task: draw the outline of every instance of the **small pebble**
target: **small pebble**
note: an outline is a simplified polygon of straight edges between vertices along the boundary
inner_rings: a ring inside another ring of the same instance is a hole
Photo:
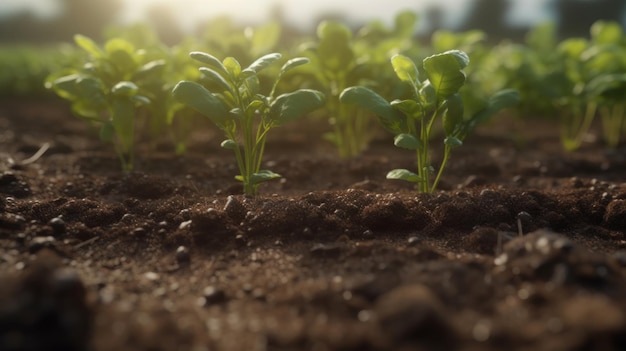
[[[418,244],[419,244],[420,240],[418,237],[412,236],[407,239],[407,245],[410,246],[414,246]]]
[[[180,264],[190,263],[190,254],[188,248],[184,246],[179,246],[176,251],[176,261]]]
[[[66,230],[66,223],[60,217],[56,217],[51,219],[48,223],[52,228],[54,233],[54,234],[59,235],[64,234]]]

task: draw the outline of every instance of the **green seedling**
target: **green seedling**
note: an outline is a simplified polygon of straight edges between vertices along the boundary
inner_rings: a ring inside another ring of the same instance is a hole
[[[626,126],[626,37],[620,24],[615,22],[597,21],[591,27],[591,36],[593,45],[584,52],[582,56],[585,61],[585,67],[590,78],[589,82],[586,86],[588,101],[598,106],[599,115],[602,121],[604,141],[611,148],[616,148],[619,144],[621,136]]]
[[[260,170],[267,136],[269,130],[306,115],[324,104],[324,95],[317,90],[301,89],[276,96],[277,85],[284,74],[298,66],[308,63],[307,58],[295,58],[286,62],[282,67],[268,95],[261,94],[258,73],[278,61],[282,56],[276,52],[261,57],[244,69],[234,57],[228,57],[221,61],[209,54],[201,52],[192,52],[190,56],[207,66],[199,68],[204,76],[204,80],[210,89],[201,84],[190,81],[181,81],[173,88],[173,95],[176,100],[206,116],[225,133],[226,138],[220,146],[234,151],[240,173],[236,178],[243,183],[245,195],[257,195],[259,183],[281,177],[270,170]]]
[[[416,183],[419,191],[427,193],[432,192],[436,189],[453,149],[462,145],[465,138],[476,126],[503,108],[515,104],[519,98],[516,91],[502,90],[483,103],[483,107],[467,115],[461,91],[467,79],[463,69],[469,64],[469,57],[462,51],[452,50],[423,59],[423,68],[427,79],[422,81],[418,69],[412,60],[402,55],[392,56],[391,63],[398,78],[411,87],[412,99],[388,101],[369,88],[358,86],[345,89],[341,94],[340,99],[343,103],[356,105],[375,113],[383,127],[395,135],[394,144],[398,147],[415,151],[417,160],[417,173],[404,169],[394,169],[387,174],[387,179],[399,179]],[[444,148],[442,161],[437,171],[431,161],[430,142],[434,132],[433,127],[436,119],[441,119],[444,133]],[[433,181],[432,174],[436,174]]]
[[[165,63],[162,59],[145,62],[141,50],[137,50],[130,42],[117,38],[107,41],[103,48],[87,37],[77,34],[74,39],[77,45],[90,55],[88,61],[79,68],[73,68],[59,72],[48,77],[46,87],[56,92],[59,96],[72,102],[72,110],[78,116],[94,124],[99,126],[101,139],[113,143],[123,169],[128,172],[133,168],[134,154],[136,112],[139,107],[149,105],[151,101],[142,89],[138,82],[144,77],[149,77],[160,70]]]
[[[391,54],[410,47],[412,34],[418,17],[410,12],[402,12],[396,17],[394,29],[388,29],[378,22],[374,22],[364,27],[354,36],[351,30],[345,24],[333,21],[322,21],[317,28],[317,41],[302,46],[312,62],[309,74],[325,93],[328,98],[326,110],[332,130],[324,136],[337,147],[340,157],[347,158],[358,156],[368,145],[375,132],[375,120],[365,110],[357,110],[352,106],[341,104],[338,95],[347,87],[357,85],[376,85],[381,89],[393,90],[392,84],[387,84],[387,70],[381,68],[389,68],[386,64]],[[385,62],[384,67],[380,63]]]

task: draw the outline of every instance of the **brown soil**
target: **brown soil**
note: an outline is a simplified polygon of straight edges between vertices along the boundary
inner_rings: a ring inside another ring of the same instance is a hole
[[[454,153],[440,192],[430,195],[416,193],[409,184],[383,179],[391,168],[412,168],[412,154],[393,147],[389,136],[382,134],[360,158],[339,160],[330,146],[321,141],[319,124],[310,121],[276,130],[269,143],[265,159],[269,168],[286,178],[262,186],[258,198],[242,197],[232,154],[219,148],[219,136],[212,127],[198,127],[185,157],[173,156],[168,145],[159,145],[140,155],[136,172],[123,175],[109,145],[99,143],[94,131],[71,116],[64,102],[3,101],[0,105],[0,296],[0,350],[194,350],[626,350],[626,154],[623,149],[607,153],[599,142],[588,142],[579,153],[562,153],[555,125],[536,121],[521,122],[504,118],[489,127],[483,127]],[[25,165],[21,164],[47,141],[51,147],[38,161]]]

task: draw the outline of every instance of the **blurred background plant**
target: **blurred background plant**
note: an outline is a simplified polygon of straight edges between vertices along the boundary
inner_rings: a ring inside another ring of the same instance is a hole
[[[625,129],[623,93],[626,72],[623,29],[626,18],[626,2],[619,0],[507,0],[373,1],[364,6],[360,0],[335,1],[321,0],[306,5],[283,0],[238,0],[236,5],[198,0],[4,0],[0,4],[0,99],[18,96],[44,98],[55,97],[42,86],[45,77],[69,67],[78,67],[88,61],[86,53],[71,43],[77,33],[93,38],[98,45],[112,39],[124,39],[141,53],[143,62],[164,60],[149,76],[133,78],[151,103],[137,107],[138,139],[154,146],[166,135],[178,153],[183,153],[197,117],[172,100],[170,92],[176,81],[202,79],[186,54],[192,50],[201,50],[219,57],[235,57],[245,66],[255,58],[270,52],[281,52],[285,58],[301,55],[305,47],[312,62],[303,74],[285,76],[280,85],[285,91],[300,87],[324,90],[328,99],[324,118],[331,118],[329,139],[336,144],[341,157],[355,157],[366,149],[370,141],[379,131],[366,111],[336,104],[336,96],[342,87],[357,84],[373,88],[387,99],[406,98],[406,87],[396,82],[387,61],[394,54],[402,54],[418,62],[430,55],[452,49],[468,52],[472,64],[467,69],[469,85],[461,91],[467,110],[480,110],[483,97],[505,88],[514,88],[520,93],[521,103],[507,113],[518,117],[515,123],[528,123],[535,118],[559,121],[564,148],[570,150],[579,148],[592,130],[603,137],[609,147],[618,147]],[[260,74],[274,76],[277,68],[273,67]],[[335,37],[327,39],[327,31]]]

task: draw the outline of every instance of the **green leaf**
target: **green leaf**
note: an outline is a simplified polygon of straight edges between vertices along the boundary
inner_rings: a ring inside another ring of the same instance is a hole
[[[415,100],[408,99],[406,100],[395,100],[390,103],[393,108],[399,110],[407,116],[412,118],[419,119],[423,117],[423,109],[421,105]]]
[[[254,76],[257,74],[255,71],[248,68],[242,70],[240,76],[238,77],[242,80],[244,80]]]
[[[446,109],[443,115],[442,122],[445,133],[449,136],[453,134],[463,121],[464,113],[464,106],[463,101],[460,94],[457,93],[450,96],[446,99]]]
[[[620,24],[616,22],[599,20],[599,21],[594,22],[590,29],[592,40],[595,44],[601,45],[606,44],[619,44],[623,42],[624,38],[624,33],[622,28]]]
[[[623,102],[626,95],[626,74],[617,74],[603,74],[592,79],[586,87],[590,96],[598,97],[608,99],[610,103],[619,103],[621,99]]]
[[[254,185],[259,184],[263,182],[283,177],[281,175],[268,170],[262,170],[260,171],[252,174],[249,180],[249,184]],[[243,175],[239,175],[234,178],[239,181],[244,181]]]
[[[465,82],[466,76],[462,69],[466,67],[469,62],[469,58],[464,52],[457,50],[452,50],[446,52],[428,57],[423,61],[423,65],[430,83],[435,89],[437,96],[441,99],[445,99],[449,96],[458,92]]]
[[[111,92],[116,96],[130,96],[134,95],[138,92],[139,88],[138,87],[135,83],[128,81],[121,81],[116,84],[112,87]]]
[[[282,56],[281,54],[277,53],[273,53],[262,56],[258,59],[251,64],[251,65],[246,68],[250,70],[251,70],[257,73],[264,69],[273,63],[279,60]]]
[[[424,181],[418,175],[408,170],[404,169],[395,169],[393,170],[388,172],[386,176],[387,179],[402,180],[414,183],[418,183]]]
[[[234,88],[230,85],[226,79],[216,71],[210,68],[204,67],[202,67],[198,70],[204,74],[206,78],[220,86],[220,87],[223,91],[227,91],[234,92]]]
[[[117,51],[122,51],[130,55],[131,55],[135,52],[135,48],[133,44],[126,40],[119,38],[115,38],[107,41],[104,47],[106,52],[109,54],[113,53]]]
[[[325,102],[325,98],[324,94],[315,90],[305,89],[301,89],[294,92],[283,94],[277,97],[271,104],[268,116],[273,123],[277,126],[283,125],[287,122],[301,117],[322,106]]]
[[[350,42],[352,38],[352,34],[349,28],[342,24],[337,22],[327,21],[322,21],[317,28],[317,32],[319,39],[319,43],[317,49],[317,54],[323,67],[331,71],[336,72],[346,71],[354,62],[355,54],[350,46]]]
[[[410,134],[402,133],[403,134],[399,134],[394,137],[394,145],[401,148],[412,150],[417,150],[421,148],[421,144],[419,140],[416,136]]]
[[[258,184],[267,181],[279,178],[283,177],[282,176],[269,170],[262,170],[256,173],[253,173],[249,181],[252,185]]]
[[[213,121],[216,125],[221,126],[231,118],[228,112],[222,103],[217,98],[201,85],[197,83],[189,81],[181,81],[173,88],[173,95],[176,100],[187,106],[192,108]]]
[[[234,140],[230,139],[229,139],[222,141],[223,142],[219,145],[223,148],[226,149],[234,150],[237,149],[238,145],[237,144]]]
[[[119,38],[109,40],[105,44],[105,50],[108,56],[108,58],[115,70],[121,74],[129,74],[136,71],[137,67],[136,61],[134,56],[135,48],[130,42]]]
[[[459,147],[463,145],[463,142],[459,139],[455,137],[448,137],[444,139],[444,144],[452,148],[454,148]]]
[[[396,74],[401,81],[406,82],[410,84],[414,87],[420,84],[418,76],[419,74],[417,68],[412,60],[404,55],[396,54],[391,58],[391,62],[394,70]]]
[[[339,98],[342,103],[351,104],[370,111],[377,115],[384,128],[394,134],[399,134],[407,131],[406,122],[401,112],[393,108],[385,99],[375,92],[368,88],[360,86],[356,86],[354,87],[349,87],[342,91]]]
[[[155,75],[159,76],[163,74],[164,69],[166,68],[167,64],[165,60],[159,59],[161,60],[154,60],[147,63],[141,66],[137,71],[134,76],[135,79],[143,79],[148,78]]]
[[[99,103],[103,103],[104,101],[103,91],[104,87],[100,80],[92,77],[78,74],[73,74],[58,78],[51,83],[53,89],[62,97],[71,100],[85,98],[95,100]]]
[[[281,68],[280,75],[284,74],[290,70],[299,66],[306,64],[310,62],[310,59],[309,59],[305,57],[297,57],[299,58],[294,58],[287,61]]]
[[[226,75],[227,71],[221,61],[215,57],[207,53],[196,51],[189,53],[191,58],[208,65],[216,70],[220,73]]]
[[[228,73],[233,79],[237,79],[240,75],[242,70],[240,63],[233,57],[226,57],[224,60],[223,64],[226,69]]]
[[[83,35],[78,34],[74,36],[74,40],[76,44],[87,52],[95,58],[99,58],[103,56],[104,52],[100,48],[93,40],[88,37]]]
[[[247,114],[252,115],[255,111],[259,110],[265,105],[265,101],[261,100],[252,100],[254,101],[250,102],[246,108],[246,113],[249,113]]]
[[[132,101],[140,105],[147,105],[151,103],[152,102],[148,97],[140,95],[134,95],[130,97],[131,101]]]

